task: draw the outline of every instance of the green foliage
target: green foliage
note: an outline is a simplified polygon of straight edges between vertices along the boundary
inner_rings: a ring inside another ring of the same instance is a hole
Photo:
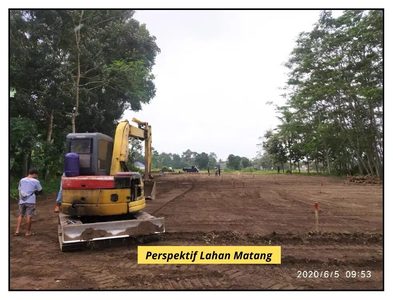
[[[251,161],[247,158],[246,157],[242,157],[240,162],[240,166],[241,164],[242,168],[246,168],[250,166],[251,165]]]
[[[218,159],[216,154],[214,152],[210,152],[208,156],[208,167],[212,169],[212,168],[216,167],[218,163],[217,159]]]
[[[207,153],[203,152],[201,154],[197,154],[195,157],[195,162],[198,168],[201,169],[207,169],[207,167],[209,162],[209,158]]]
[[[10,117],[10,138],[9,142],[10,164],[10,170],[11,174],[15,175],[26,174],[27,172],[26,167],[25,170],[23,164],[24,162],[24,155],[29,152],[34,148],[37,141],[37,128],[34,122],[28,118],[18,117]]]
[[[229,169],[236,170],[240,170],[241,168],[241,164],[242,158],[240,156],[236,156],[232,154],[230,154],[227,159],[227,165]]]
[[[144,163],[144,157],[142,153],[142,146],[141,141],[135,138],[131,138],[130,143],[130,148],[128,162],[127,162],[129,167],[131,167],[134,162],[139,162]]]
[[[166,153],[164,152],[160,153],[153,149],[152,154],[152,164],[155,168],[159,169],[165,166],[171,167],[174,169],[182,169],[183,167],[192,166],[192,165],[196,166],[200,169],[207,169],[208,166],[212,170],[217,164],[217,155],[211,151],[208,155],[206,152],[199,153],[192,151],[189,148],[180,155],[175,153]]]
[[[76,132],[100,132],[113,137],[117,123],[126,109],[137,111],[155,96],[154,76],[152,72],[156,57],[160,50],[146,27],[133,18],[134,11],[130,10],[10,10],[10,84],[11,88],[10,99],[10,173],[15,176],[24,176],[31,165],[38,167],[44,178],[62,173],[66,134],[72,131],[71,123],[72,111],[75,106]],[[137,160],[144,156],[140,155],[131,158]]]
[[[383,146],[383,56],[383,13],[377,10],[366,11],[356,10],[347,10],[338,18],[332,18],[331,11],[323,11],[311,32],[304,32],[300,34],[286,66],[289,70],[288,77],[283,96],[286,100],[285,106],[275,106],[281,123],[274,131],[267,131],[259,145],[277,166],[289,162],[289,171],[303,162],[314,165],[317,173],[342,174],[349,174],[356,170],[363,174],[382,176]]]

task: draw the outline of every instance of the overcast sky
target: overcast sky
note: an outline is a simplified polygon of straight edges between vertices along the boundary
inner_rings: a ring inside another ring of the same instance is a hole
[[[131,120],[133,116],[152,125],[153,147],[160,152],[181,153],[188,149],[198,152],[215,152],[220,159],[225,159],[231,154],[252,158],[256,156],[258,139],[266,130],[274,128],[279,122],[274,111],[274,107],[266,105],[267,100],[283,105],[280,88],[285,84],[287,70],[283,67],[295,45],[296,38],[303,31],[310,31],[318,19],[320,11],[316,10],[232,10],[182,10],[138,10],[133,17],[145,25],[151,34],[157,38],[156,42],[161,51],[157,58],[153,72],[156,77],[156,97],[139,112],[127,111],[123,117]]]

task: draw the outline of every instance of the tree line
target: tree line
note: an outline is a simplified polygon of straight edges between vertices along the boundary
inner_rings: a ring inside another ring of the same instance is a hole
[[[303,32],[298,36],[295,47],[285,65],[288,70],[288,78],[283,89],[283,96],[286,102],[283,106],[275,105],[280,123],[275,129],[265,131],[258,145],[261,154],[266,154],[275,166],[289,165],[289,170],[298,169],[304,164],[309,168],[313,165],[317,172],[324,172],[334,174],[371,174],[379,177],[383,177],[383,10],[347,10],[341,16],[334,18],[331,11],[323,11],[311,32]]]
[[[240,170],[252,166],[253,161],[245,157],[236,156],[231,153],[226,160],[218,159],[217,155],[213,152],[203,152],[199,153],[188,149],[180,154],[173,153],[159,152],[153,148],[152,151],[152,168],[157,168],[170,167],[173,169],[182,169],[183,167],[196,166],[200,169],[206,170],[208,168],[213,169],[218,166],[224,166],[231,170]],[[130,166],[135,162],[139,162],[144,163],[145,158],[142,151],[142,146],[138,140],[134,140],[131,144],[133,145],[129,155],[129,164]]]

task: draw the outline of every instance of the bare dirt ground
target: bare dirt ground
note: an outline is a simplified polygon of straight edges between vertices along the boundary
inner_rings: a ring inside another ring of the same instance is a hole
[[[150,290],[351,290],[383,290],[383,190],[381,185],[345,185],[343,179],[292,175],[224,175],[223,179],[203,174],[169,174],[157,179],[157,200],[148,203],[146,211],[156,216],[165,216],[166,233],[161,236],[119,240],[110,243],[90,245],[87,249],[74,252],[60,252],[57,235],[57,215],[53,212],[56,195],[49,195],[38,200],[36,217],[32,229],[38,235],[30,237],[13,236],[18,211],[16,201],[10,204],[10,289],[71,290],[103,289]],[[137,245],[280,245],[282,250],[282,265],[137,265]],[[299,278],[299,272],[324,271],[338,271],[339,278]],[[347,278],[349,271],[370,271],[371,278]],[[315,232],[314,202],[319,202],[319,233]]]

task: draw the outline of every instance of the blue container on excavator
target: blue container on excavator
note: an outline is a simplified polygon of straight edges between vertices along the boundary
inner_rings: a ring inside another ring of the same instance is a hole
[[[80,171],[80,167],[79,154],[75,153],[67,153],[65,156],[65,175],[66,177],[70,177],[79,176]]]

